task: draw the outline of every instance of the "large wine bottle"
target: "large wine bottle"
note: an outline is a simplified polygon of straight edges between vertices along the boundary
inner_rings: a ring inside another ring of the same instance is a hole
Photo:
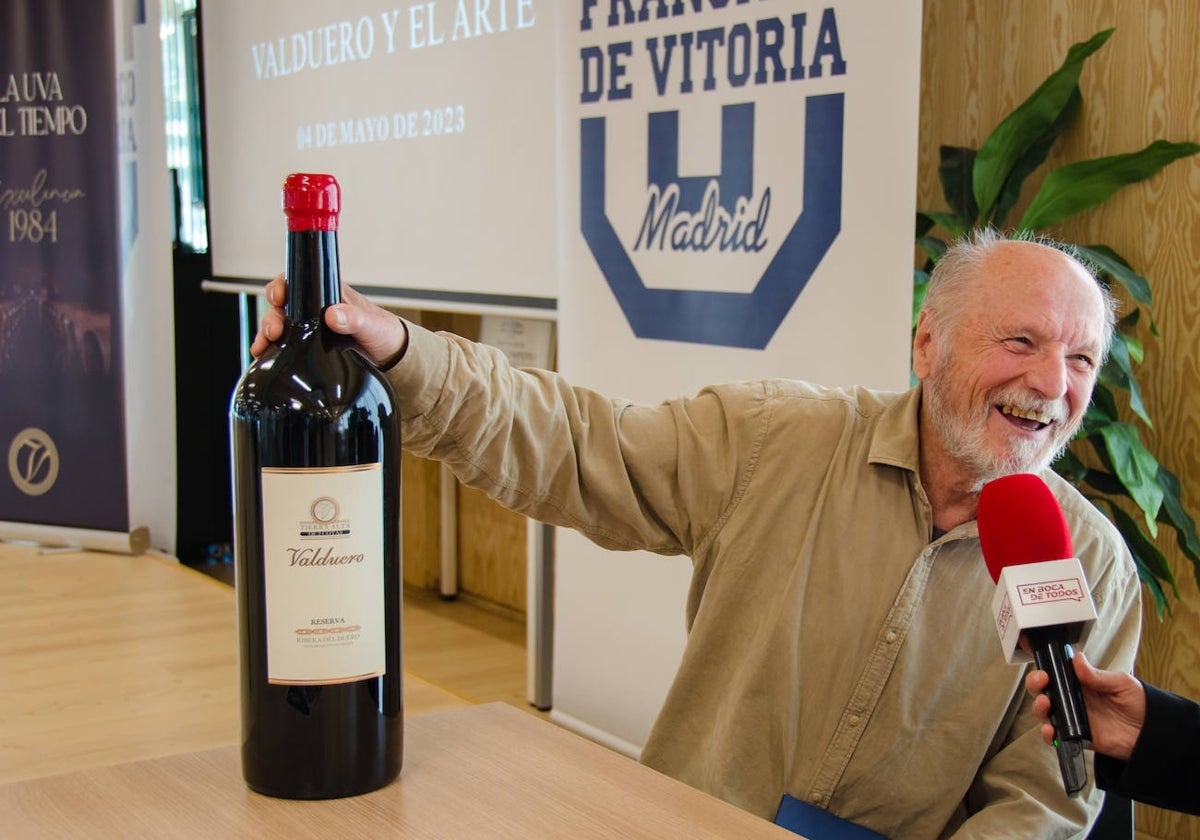
[[[235,568],[239,626],[243,776],[251,789],[277,797],[312,799],[349,796],[377,789],[397,777],[402,764],[400,492],[400,437],[394,392],[384,376],[363,357],[350,340],[331,331],[322,320],[325,308],[340,301],[337,229],[341,190],[330,175],[292,174],[285,180],[287,315],[283,336],[247,368],[233,394],[230,413],[233,468]]]

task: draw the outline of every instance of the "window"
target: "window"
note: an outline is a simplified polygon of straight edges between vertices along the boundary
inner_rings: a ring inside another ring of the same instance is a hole
[[[160,32],[163,54],[163,76],[165,105],[166,155],[174,193],[174,242],[197,252],[208,252],[208,240],[204,185],[204,160],[202,150],[199,47],[199,23],[197,15],[197,0],[163,0]]]

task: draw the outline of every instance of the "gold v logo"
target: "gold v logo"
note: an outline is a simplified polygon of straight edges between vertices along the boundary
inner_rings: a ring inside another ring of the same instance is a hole
[[[56,481],[59,470],[59,455],[53,440],[46,432],[30,426],[15,435],[9,447],[8,458],[9,473],[14,483],[21,492],[31,496],[39,496],[49,491]]]

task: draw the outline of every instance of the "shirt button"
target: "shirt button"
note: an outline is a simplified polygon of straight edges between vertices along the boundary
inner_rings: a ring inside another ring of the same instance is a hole
[[[857,727],[860,722],[860,716],[856,714],[849,717],[848,722],[851,727]]]
[[[886,642],[890,644],[895,642],[899,635],[893,630],[892,631],[888,631],[885,637]]]

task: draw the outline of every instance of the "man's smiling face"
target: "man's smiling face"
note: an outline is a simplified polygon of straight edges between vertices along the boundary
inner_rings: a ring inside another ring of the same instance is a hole
[[[935,434],[940,440],[940,449],[960,477],[977,484],[1012,472],[1034,472],[1047,466],[1075,434],[1087,409],[1098,370],[1107,327],[1105,303],[1096,283],[1077,263],[1055,249],[1029,242],[999,242],[984,260],[959,312],[922,315],[914,350],[914,368],[924,381],[925,421],[922,434]]]

